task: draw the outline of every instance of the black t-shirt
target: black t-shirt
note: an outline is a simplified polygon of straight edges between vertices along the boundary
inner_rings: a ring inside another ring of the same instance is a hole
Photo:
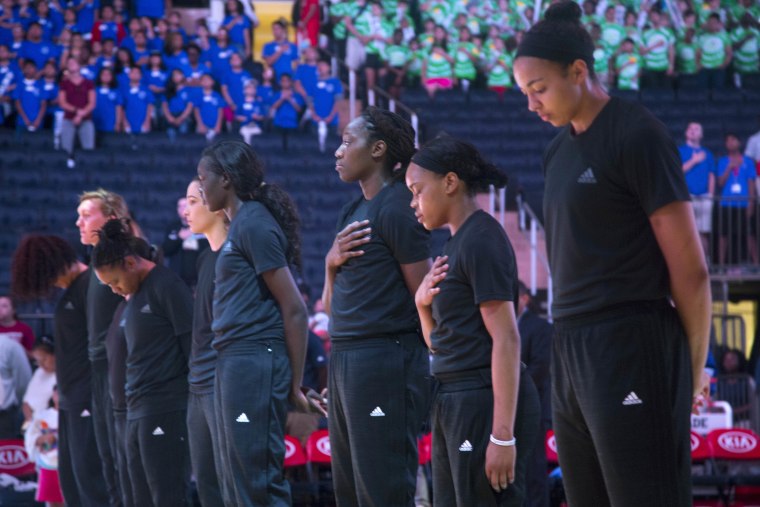
[[[369,202],[362,195],[344,207],[337,225],[338,232],[354,221],[369,220],[369,225],[372,229],[370,242],[359,247],[365,254],[350,259],[339,268],[335,278],[331,304],[330,335],[332,340],[337,340],[395,334],[413,331],[420,327],[413,296],[406,285],[400,265],[418,262],[430,258],[430,234],[416,219],[410,204],[413,195],[400,181],[386,186]]]
[[[213,345],[215,349],[220,350],[233,342],[284,339],[283,321],[279,307],[261,275],[265,272],[288,266],[286,257],[287,241],[279,225],[265,206],[257,201],[245,201],[231,224],[226,241],[220,250],[216,266],[216,272],[213,308],[214,316],[212,327],[215,334]]]
[[[513,249],[502,226],[492,217],[479,209],[469,217],[444,247],[443,254],[448,256],[449,269],[445,277],[438,285],[440,291],[433,299],[432,309],[435,326],[431,333],[431,342],[433,355],[432,374],[450,373],[489,367],[491,363],[492,339],[482,319],[479,304],[489,301],[517,301],[518,287],[517,267]]]
[[[126,394],[128,410],[128,419],[133,420],[141,417],[186,409],[188,385],[187,379],[192,321],[192,297],[185,283],[168,268],[157,264],[143,281],[138,291],[131,297],[125,310],[126,322],[125,330],[128,350],[126,378]]]
[[[91,388],[91,366],[88,357],[87,310],[87,294],[90,282],[91,272],[87,270],[79,274],[65,291],[56,305],[54,314],[55,338],[56,373],[60,407],[66,410],[76,410],[90,406],[92,393]]]
[[[108,329],[112,321],[115,310],[123,298],[113,292],[111,288],[101,282],[96,275],[94,269],[90,269],[91,272],[87,297],[87,309],[88,353],[91,361],[107,360],[105,341]]]
[[[216,358],[216,352],[211,346],[214,336],[211,326],[213,319],[213,303],[215,267],[219,252],[215,252],[208,247],[199,254],[197,271],[198,276],[195,294],[193,317],[192,344],[189,366],[189,379],[190,391],[201,394],[213,392],[215,376]]]
[[[568,125],[549,145],[544,157],[545,185],[544,212],[548,255],[554,283],[553,317],[560,318],[596,311],[620,303],[665,298],[669,292],[669,278],[667,268],[649,221],[649,216],[661,207],[676,201],[688,201],[690,197],[685,183],[679,154],[664,125],[642,106],[612,97],[587,131],[575,136]]]
[[[109,381],[110,394],[114,411],[125,412],[127,408],[125,392],[126,374],[127,348],[125,332],[125,326],[126,320],[124,313],[128,301],[124,300],[117,307],[107,333],[106,338],[106,349],[108,361]]]

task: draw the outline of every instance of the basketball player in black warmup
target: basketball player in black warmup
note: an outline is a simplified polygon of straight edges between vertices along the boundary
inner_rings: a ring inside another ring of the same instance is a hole
[[[394,113],[371,107],[345,127],[342,143],[336,152],[336,169],[342,181],[360,184],[362,194],[344,207],[338,222],[338,234],[326,258],[326,277],[323,298],[326,312],[330,313],[331,363],[328,373],[328,417],[335,495],[339,506],[385,505],[402,507],[414,505],[417,464],[417,438],[428,409],[429,389],[429,363],[427,350],[421,336],[413,296],[430,265],[430,235],[415,219],[409,204],[411,195],[403,182],[405,170],[414,151],[414,132],[410,124]]]
[[[536,388],[528,374],[521,374],[520,344],[516,315],[518,292],[517,266],[513,250],[502,225],[478,207],[475,195],[488,189],[489,185],[504,186],[507,177],[485,160],[472,145],[449,137],[439,137],[429,143],[414,156],[406,175],[406,182],[413,195],[411,204],[419,221],[429,230],[448,226],[452,235],[416,293],[416,302],[425,338],[433,354],[432,370],[438,385],[432,413],[433,435],[433,477],[435,506],[522,506],[525,497],[527,464],[539,433],[538,425],[540,410]]]
[[[14,255],[12,285],[12,292],[22,298],[48,297],[54,287],[65,289],[56,306],[54,314],[57,387],[59,398],[59,473],[61,488],[67,504],[88,507],[102,507],[108,504],[108,497],[102,475],[102,466],[98,453],[93,424],[91,370],[88,352],[87,317],[87,295],[91,274],[86,265],[77,260],[75,251],[65,240],[56,236],[30,235],[23,238]]]
[[[544,158],[545,187],[544,212],[549,259],[554,281],[553,418],[566,493],[570,506],[691,506],[689,411],[706,396],[708,380],[703,372],[708,345],[711,309],[709,278],[677,152],[665,126],[640,105],[609,97],[593,72],[594,43],[580,23],[581,11],[576,3],[566,1],[551,5],[544,18],[526,34],[517,51],[514,69],[515,79],[528,100],[528,108],[550,124],[563,128],[547,149]]]
[[[215,334],[213,343],[217,356],[214,400],[217,414],[224,482],[228,484],[230,505],[242,507],[258,505],[290,505],[290,489],[282,470],[285,451],[284,432],[288,400],[297,410],[309,411],[309,402],[300,389],[307,343],[307,312],[288,265],[300,266],[300,241],[298,235],[298,217],[292,199],[278,187],[265,183],[262,163],[250,146],[240,141],[222,141],[205,149],[198,165],[198,176],[209,211],[224,211],[231,222],[227,238],[220,250],[216,265],[212,328]]]

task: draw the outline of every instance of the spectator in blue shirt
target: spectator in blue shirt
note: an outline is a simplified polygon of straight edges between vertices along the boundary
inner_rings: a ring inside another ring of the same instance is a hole
[[[264,45],[262,52],[262,56],[266,63],[274,69],[276,79],[279,81],[281,75],[285,74],[292,75],[293,71],[293,63],[298,60],[298,50],[296,45],[287,40],[287,33],[286,22],[282,19],[272,23],[272,31],[274,40]]]
[[[340,80],[331,75],[331,64],[329,60],[323,59],[318,62],[318,78],[312,99],[314,112],[313,119],[314,123],[324,122],[327,126],[337,127],[339,120],[339,116],[337,106],[337,101],[343,98],[343,89]]]
[[[211,72],[214,79],[221,81],[229,70],[229,58],[235,51],[234,47],[230,44],[228,32],[224,27],[220,27],[217,32],[215,42],[213,41],[207,53],[211,66]]]
[[[77,28],[79,33],[86,34],[85,38],[89,40],[96,18],[96,13],[100,8],[99,0],[70,0],[69,5],[71,7],[77,12]]]
[[[243,12],[241,3],[237,0],[227,0],[225,3],[225,17],[222,24],[229,34],[229,38],[231,43],[239,48],[248,59],[251,55],[251,34],[252,24],[249,18]]]
[[[165,96],[166,87],[168,79],[168,75],[161,56],[160,52],[154,51],[149,58],[149,63],[145,78],[145,82],[154,97],[156,107],[160,108]]]
[[[155,20],[163,18],[165,14],[165,6],[163,0],[135,0],[134,4],[137,17],[147,17]]]
[[[135,66],[130,69],[129,76],[129,84],[127,92],[124,96],[125,120],[124,124],[125,132],[135,135],[143,133],[147,133],[151,131],[151,120],[153,115],[155,99],[150,91],[142,82],[143,77],[141,68]]]
[[[30,24],[26,39],[22,44],[18,54],[18,58],[28,60],[30,59],[34,61],[37,69],[42,69],[46,61],[52,58],[57,60],[59,56],[56,48],[52,43],[42,40],[42,28],[39,23],[34,22]]]
[[[146,34],[142,31],[139,31],[134,35],[132,47],[130,50],[136,65],[146,68],[148,64],[151,52],[148,46],[148,42]]]
[[[274,94],[274,102],[271,107],[273,118],[273,125],[282,131],[283,135],[283,148],[287,151],[287,144],[288,132],[297,129],[299,122],[299,115],[303,111],[305,104],[305,99],[293,89],[293,83],[290,74],[282,74],[279,81],[280,87],[280,91]]]
[[[49,43],[58,38],[63,27],[63,22],[62,18],[58,17],[51,11],[50,6],[47,1],[39,1],[36,5],[36,12],[34,17],[37,23],[39,23],[43,32],[42,38]]]
[[[251,144],[251,137],[261,134],[261,123],[264,119],[264,110],[261,102],[256,96],[256,82],[252,80],[245,84],[243,101],[238,107],[235,114],[235,119],[240,125],[239,132],[247,144]]]
[[[46,103],[46,114],[45,114],[47,125],[52,124],[54,137],[54,146],[57,150],[60,146],[62,127],[64,113],[59,104],[59,73],[58,69],[53,61],[48,61],[44,66],[42,72],[42,88]]]
[[[12,91],[12,86],[21,78],[22,73],[16,62],[12,60],[9,48],[7,45],[0,45],[0,89],[3,89],[7,92]]]
[[[184,134],[188,132],[190,120],[193,110],[194,101],[192,92],[186,85],[186,78],[180,69],[175,69],[171,71],[170,79],[167,85],[166,94],[166,100],[162,105],[162,111],[167,123],[167,130],[170,140],[174,140],[178,132]]]
[[[15,102],[15,108],[18,115],[17,120],[17,131],[27,130],[33,132],[41,127],[46,111],[46,102],[41,80],[37,78],[38,73],[36,63],[31,59],[25,61],[23,65],[23,80],[18,83],[13,93],[13,98]]]
[[[274,71],[270,68],[266,68],[262,74],[262,83],[257,86],[256,93],[257,96],[262,103],[265,117],[271,117],[270,110],[274,100],[274,95],[275,93],[273,83]]]
[[[124,36],[123,27],[115,21],[115,12],[112,5],[104,5],[100,11],[101,13],[101,18],[98,22],[94,24],[92,33],[91,40],[96,41],[100,41],[110,39],[120,42]]]
[[[692,203],[698,228],[705,253],[709,254],[709,238],[712,228],[712,220],[713,198],[715,187],[715,163],[712,153],[701,145],[703,134],[702,124],[696,122],[689,122],[685,134],[685,143],[678,148],[686,181],[689,191],[692,196]]]
[[[727,154],[718,161],[717,175],[722,197],[719,212],[721,228],[719,246],[719,264],[724,267],[726,262],[736,263],[740,261],[745,242],[748,237],[747,248],[751,259],[754,264],[758,264],[758,256],[757,245],[754,239],[755,232],[750,229],[757,225],[753,221],[755,210],[755,190],[756,168],[753,160],[743,155],[741,148],[741,142],[736,134],[730,133],[725,136],[725,143]]]
[[[130,84],[131,69],[136,67],[135,63],[130,52],[124,48],[119,48],[116,52],[114,66],[114,71],[118,86],[121,91],[123,96],[125,96]]]
[[[12,15],[13,22],[20,24],[25,31],[28,31],[30,25],[35,21],[36,17],[35,11],[31,5],[31,2],[27,1],[23,5],[19,4],[13,8],[13,17]]]
[[[184,43],[182,35],[176,32],[172,32],[167,35],[166,46],[164,53],[164,60],[167,70],[171,70],[178,67],[186,75],[190,73],[189,68],[189,60],[185,51],[184,50]]]
[[[209,74],[205,74],[201,79],[202,92],[195,105],[195,116],[198,133],[205,135],[207,140],[210,141],[221,132],[223,117],[222,110],[224,106],[224,102],[221,96],[214,89],[215,83],[213,77]]]
[[[243,69],[243,60],[239,53],[234,53],[230,58],[230,69],[225,76],[222,82],[222,94],[228,106],[233,112],[237,111],[239,105],[243,102],[244,94],[244,86],[253,79],[249,72]]]
[[[297,92],[308,99],[314,97],[318,78],[318,73],[317,66],[319,54],[316,48],[309,46],[303,50],[303,62],[298,65],[295,74],[295,78],[294,87]]]
[[[190,74],[186,74],[187,82],[187,86],[196,87],[200,90],[200,80],[203,75],[210,72],[210,67],[207,62],[201,59],[201,49],[197,44],[193,43],[187,45],[186,50],[189,63],[188,69]]]
[[[117,132],[121,130],[123,119],[123,96],[119,90],[112,68],[105,67],[100,70],[96,80],[96,103],[93,112],[93,121],[96,131],[101,132]]]

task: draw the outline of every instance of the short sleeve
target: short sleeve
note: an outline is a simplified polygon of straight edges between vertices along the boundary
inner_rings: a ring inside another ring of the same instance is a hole
[[[401,264],[410,264],[429,259],[431,255],[431,235],[416,219],[413,209],[409,206],[412,197],[410,192],[404,188],[393,189],[394,193],[393,198],[386,202],[378,215],[376,224],[370,224],[389,247],[395,259]],[[408,200],[404,199],[406,194]]]
[[[627,134],[622,155],[622,167],[631,192],[637,197],[643,210],[649,216],[662,207],[676,201],[686,201],[690,198],[683,174],[681,160],[675,144],[661,123],[653,119],[649,121],[643,120],[638,126]]]
[[[238,238],[239,246],[245,255],[252,263],[257,275],[275,269],[288,266],[285,252],[286,246],[286,240],[273,218],[261,220],[262,216],[259,213],[255,220],[249,220],[245,227],[238,228]],[[249,219],[254,217],[248,215]]]
[[[485,234],[481,233],[462,244],[462,251],[460,255],[460,266],[472,288],[474,303],[478,305],[487,301],[516,301],[514,290],[517,275],[515,259],[511,249],[498,230],[496,234]]]
[[[264,47],[262,53],[262,57],[267,57],[273,55],[275,51],[274,52],[274,47],[272,43],[267,43]]]

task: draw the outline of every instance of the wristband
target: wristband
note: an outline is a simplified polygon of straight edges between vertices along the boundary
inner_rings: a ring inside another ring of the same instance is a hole
[[[515,446],[516,442],[516,438],[513,437],[512,439],[508,440],[500,440],[496,438],[495,438],[492,433],[489,437],[490,442],[498,446],[505,447]]]

